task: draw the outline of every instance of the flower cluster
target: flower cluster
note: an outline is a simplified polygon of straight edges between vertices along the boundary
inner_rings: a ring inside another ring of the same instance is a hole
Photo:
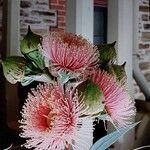
[[[29,29],[28,33],[21,42],[20,50],[25,57],[19,57],[17,58],[21,63],[16,64],[16,57],[9,58],[2,62],[4,70],[4,74],[11,83],[15,83],[19,80],[23,85],[27,85],[36,80],[46,82],[38,85],[37,88],[31,90],[21,112],[22,116],[21,124],[22,132],[20,136],[28,139],[24,145],[27,148],[33,148],[36,150],[68,150],[72,149],[77,150],[89,150],[92,145],[93,135],[93,121],[95,117],[109,121],[117,128],[124,127],[132,124],[133,117],[135,116],[135,110],[134,103],[128,94],[124,83],[126,78],[123,66],[120,66],[113,63],[116,55],[116,52],[114,48],[114,44],[103,44],[96,46],[93,45],[81,36],[74,35],[70,33],[63,33],[55,32],[49,33],[43,37],[35,34]],[[16,69],[9,66],[16,66]]]
[[[83,101],[79,102],[79,97],[77,93],[70,89],[64,90],[59,85],[45,84],[43,85],[39,85],[36,90],[32,90],[32,93],[29,94],[25,105],[24,106],[22,113],[23,118],[21,122],[21,127],[24,131],[21,135],[22,137],[29,138],[25,146],[28,148],[34,147],[35,149],[46,150],[50,149],[51,150],[57,150],[55,149],[61,150],[69,147],[70,146],[77,150],[90,148],[92,139],[92,133],[93,129],[92,124],[92,119],[88,116],[83,116],[84,106]]]
[[[75,72],[82,72],[93,67],[96,63],[97,59],[96,55],[96,49],[87,41],[80,36],[76,36],[72,34],[66,33],[49,33],[49,35],[43,38],[42,47],[43,47],[43,51],[45,55],[51,62],[55,69],[59,70]]]

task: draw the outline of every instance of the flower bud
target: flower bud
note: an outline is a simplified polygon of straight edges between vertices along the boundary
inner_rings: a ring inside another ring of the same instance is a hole
[[[117,80],[121,81],[122,79],[126,78],[125,66],[126,62],[124,64],[120,65],[112,65],[112,68],[117,79]]]
[[[80,92],[81,92],[82,98],[84,103],[87,110],[86,109],[85,115],[97,115],[101,113],[99,112],[102,112],[104,108],[103,104],[102,103],[102,102],[104,98],[103,94],[101,90],[96,84],[89,80],[86,81],[82,83],[77,87],[79,93]]]
[[[38,49],[38,46],[41,42],[42,37],[41,36],[36,34],[31,31],[30,26],[28,28],[28,32],[25,36],[21,42],[20,47],[20,51],[21,49],[22,54],[26,54],[35,50]]]
[[[20,49],[22,53],[25,57],[28,60],[34,62],[35,66],[40,69],[43,70],[45,68],[44,57],[41,53],[38,48],[42,38],[41,36],[36,34],[31,31],[30,26],[28,27],[28,31],[27,36],[26,34],[23,40],[22,40],[20,45]]]
[[[24,58],[19,56],[12,56],[7,58],[3,61],[2,62],[2,63],[4,75],[9,82],[13,84],[14,84],[18,81],[21,81],[24,75],[25,68],[26,64],[26,62]]]
[[[99,53],[99,61],[101,65],[102,66],[108,64],[110,62],[114,62],[114,60],[115,60],[117,56],[116,52],[115,47],[114,47],[116,42],[114,42],[110,44],[101,44],[97,45]]]

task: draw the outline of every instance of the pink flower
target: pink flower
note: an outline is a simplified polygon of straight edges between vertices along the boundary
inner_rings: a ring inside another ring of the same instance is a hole
[[[133,118],[135,115],[135,108],[133,100],[132,101],[129,95],[128,95],[126,90],[122,87],[120,83],[118,83],[116,79],[107,74],[107,73],[99,71],[93,71],[92,75],[92,79],[94,83],[96,83],[102,91],[104,95],[104,104],[105,110],[107,113],[107,120],[111,121],[116,127],[120,127],[125,126],[132,123],[133,119]]]
[[[92,118],[87,116],[83,116],[82,111],[84,111],[84,106],[83,102],[78,102],[79,98],[77,92],[73,92],[73,90],[69,89],[64,91],[57,85],[46,84],[42,85],[39,85],[36,90],[34,88],[30,94],[29,92],[28,98],[23,108],[22,113],[21,127],[23,131],[20,136],[28,139],[24,146],[27,148],[35,148],[35,150],[62,150],[70,146],[75,150],[79,150],[81,149],[88,150],[92,144],[92,140],[93,138],[92,134],[93,130],[92,122]]]
[[[44,54],[50,61],[53,66],[56,70],[60,70],[74,72],[82,72],[87,69],[94,68],[92,67],[96,65],[98,55],[97,54],[96,48],[92,45],[85,39],[80,36],[74,35],[70,33],[58,33],[52,32],[54,33],[49,33],[49,35],[43,38],[42,46],[42,50]]]

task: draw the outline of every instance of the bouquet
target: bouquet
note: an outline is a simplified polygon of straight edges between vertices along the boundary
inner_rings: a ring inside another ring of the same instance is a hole
[[[100,44],[96,46],[93,45],[81,36],[75,35],[70,33],[52,32],[48,33],[43,37],[32,32],[29,26],[27,33],[21,42],[20,49],[23,56],[11,56],[2,61],[3,71],[6,78],[10,83],[14,84],[19,81],[24,87],[34,81],[40,81],[39,85],[29,93],[21,112],[22,118],[20,121],[20,127],[22,130],[21,137],[26,138],[26,143],[23,145],[27,148],[33,148],[36,150],[96,150],[94,149],[102,150],[107,148],[129,130],[137,124],[132,122],[136,112],[134,104],[127,92],[125,83],[126,79],[124,65],[118,65],[114,63],[116,58],[115,42],[110,44]],[[116,130],[112,133],[103,137],[94,144],[93,143],[93,122],[95,117],[105,122],[110,121],[114,126]]]

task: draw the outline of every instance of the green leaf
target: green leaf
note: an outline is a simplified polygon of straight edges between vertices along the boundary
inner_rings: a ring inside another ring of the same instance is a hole
[[[42,71],[37,68],[31,63],[27,63],[26,67],[25,68],[25,73],[23,78],[21,82],[22,86],[26,86],[30,84],[31,83],[36,80],[36,78],[35,80],[36,76],[38,76],[42,74],[44,72],[40,72]]]
[[[21,84],[22,86],[26,86],[33,82],[34,80],[34,76],[26,76],[22,79]]]
[[[63,71],[59,71],[58,73],[59,77],[59,81],[63,84],[67,83],[71,78],[71,76],[67,73]]]
[[[43,72],[44,71],[42,71],[34,66],[32,63],[27,63],[26,67],[25,68],[25,76],[34,75],[36,75]]]
[[[34,50],[28,53],[24,54],[25,57],[35,65],[35,67],[36,67],[42,70],[45,68],[44,56],[42,55],[38,49],[37,49],[35,50]]]
[[[137,125],[138,124],[140,123],[138,122],[136,123],[135,123],[131,125],[125,126],[127,127],[123,127],[119,129],[116,130],[118,131],[115,131],[105,136],[97,141],[90,149],[91,150],[104,150],[108,148],[110,146],[115,142],[122,136]]]
[[[2,62],[2,63],[4,75],[9,82],[13,84],[14,84],[19,81],[21,81],[24,76],[25,71],[26,61],[23,57],[17,56],[12,56],[7,58],[3,61]]]
[[[24,77],[21,83],[24,87],[25,86],[33,82],[33,81],[48,82],[56,82],[57,80],[57,78],[50,73],[48,69],[48,68],[43,69],[45,70],[40,70],[33,65],[32,63],[29,63],[26,65]]]
[[[28,85],[34,81],[43,82],[52,82],[50,83],[55,82],[46,74],[43,73],[41,74],[32,75],[24,76],[21,82],[22,85],[24,86]]]
[[[90,80],[86,80],[88,81],[83,82],[79,85],[78,86],[77,88],[80,93],[81,93],[83,100],[85,104],[85,106],[87,109],[86,113],[85,115],[91,114],[90,115],[100,114],[100,112],[102,112],[104,108],[103,103],[102,105],[102,101],[104,97],[102,92],[98,86]]]
[[[41,42],[42,36],[36,34],[31,31],[30,26],[28,26],[28,32],[25,36],[21,42],[20,47],[20,51],[21,49],[22,54],[25,54],[33,51],[39,48],[38,47],[38,46]]]

